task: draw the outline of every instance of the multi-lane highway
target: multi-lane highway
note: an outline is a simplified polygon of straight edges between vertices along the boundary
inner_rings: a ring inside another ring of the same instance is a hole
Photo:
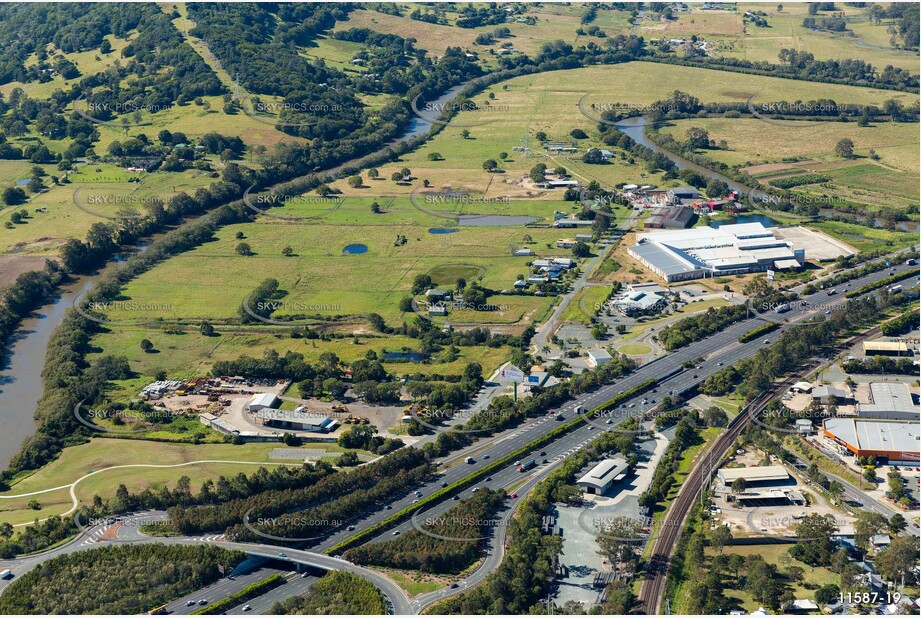
[[[556,428],[561,422],[550,416],[530,420],[520,427],[480,441],[474,464],[456,463],[444,469],[440,475],[417,487],[407,489],[407,494],[352,522],[353,530],[343,529],[320,541],[298,549],[251,543],[230,543],[215,535],[210,537],[151,539],[138,534],[135,525],[118,538],[127,542],[164,542],[168,543],[211,542],[270,558],[276,557],[282,549],[287,560],[323,569],[343,569],[359,573],[373,582],[385,593],[397,614],[415,613],[436,600],[463,589],[447,589],[419,597],[412,604],[401,589],[381,574],[317,552],[327,549],[361,531],[382,521],[397,511],[412,505],[417,490],[424,496],[441,489],[444,483],[450,484],[463,479],[478,468],[513,452]],[[848,301],[842,295],[828,296],[826,292],[820,291],[803,299],[809,303],[797,303],[785,314],[770,311],[730,326],[714,335],[651,361],[624,378],[572,400],[559,409],[567,422],[575,417],[577,405],[588,411],[605,404],[618,394],[640,385],[650,379],[659,380],[654,391],[645,395],[659,402],[664,395],[685,393],[719,370],[752,356],[766,343],[761,339],[742,344],[737,339],[765,319],[792,325],[841,306]],[[518,491],[521,497],[553,466],[589,442],[601,432],[613,429],[599,420],[583,424],[529,455],[541,462],[536,470],[522,474],[511,465],[496,472],[490,480],[484,480],[481,486],[503,488],[527,481]],[[0,561],[0,568],[13,568],[18,575],[52,556],[89,548],[87,541],[96,531],[90,531],[68,544],[44,553],[11,561]],[[492,536],[488,562],[463,582],[468,586],[475,585],[501,562],[504,540],[504,525]],[[655,404],[642,404],[643,394],[623,403],[622,415],[640,415]],[[851,290],[891,275],[887,269],[850,282]],[[453,505],[453,500],[447,499],[418,514],[421,519],[442,513]],[[378,539],[393,538],[393,529],[404,531],[412,524],[405,522],[381,534]],[[513,511],[520,497],[508,503],[506,516]],[[906,272],[913,267],[896,265],[895,272]],[[456,453],[438,463],[456,462]],[[772,333],[766,337],[770,341],[776,340],[778,334]],[[5,581],[0,581],[0,591],[9,584]],[[688,362],[696,362],[689,369],[682,366]]]

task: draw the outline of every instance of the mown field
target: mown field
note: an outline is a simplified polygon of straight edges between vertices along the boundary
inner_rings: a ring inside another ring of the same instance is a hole
[[[148,174],[130,174],[112,163],[78,167],[78,171],[69,173],[69,184],[51,186],[42,193],[31,195],[27,203],[17,206],[5,206],[0,209],[0,221],[6,222],[13,211],[26,210],[30,217],[12,228],[0,227],[0,251],[8,252],[14,250],[20,253],[54,254],[68,238],[83,238],[90,227],[97,222],[107,223],[111,220],[79,208],[77,202],[88,209],[111,216],[126,209],[135,215],[144,213],[144,201],[156,197],[165,201],[179,192],[194,193],[196,188],[206,186],[214,181],[207,172],[192,169],[181,172],[159,172]],[[0,186],[8,186],[30,177],[32,164],[21,161],[1,161],[0,166]],[[46,172],[45,183],[50,184],[50,175],[63,176],[54,166],[44,165]],[[129,178],[140,178],[140,183],[129,182]],[[42,207],[48,212],[35,212]]]
[[[167,484],[174,488],[180,476],[189,476],[192,492],[197,492],[204,481],[223,475],[253,474],[260,466],[301,465],[299,461],[269,459],[269,453],[278,443],[251,443],[240,445],[218,444],[174,444],[136,440],[97,438],[85,444],[65,449],[58,459],[16,483],[8,491],[0,493],[0,519],[15,525],[70,511],[72,503],[69,488],[18,498],[3,498],[70,485],[78,480],[74,492],[81,505],[90,504],[96,494],[105,499],[113,498],[119,485],[123,484],[133,493],[149,487],[155,492]],[[334,443],[306,443],[303,448],[324,449],[332,455],[343,450]],[[42,506],[38,510],[27,507],[28,501],[35,499]]]
[[[704,128],[717,143],[726,140],[727,148],[701,151],[712,159],[743,168],[767,182],[773,177],[819,174],[831,177],[831,181],[820,186],[804,185],[802,189],[868,205],[871,209],[881,206],[906,206],[919,203],[919,140],[917,124],[883,122],[862,128],[853,122],[800,123],[800,126],[769,125],[757,119],[706,118],[676,121],[660,130],[683,142],[690,127]],[[844,159],[835,153],[835,145],[843,138],[852,139],[855,159]],[[761,168],[756,167],[767,164],[779,165]],[[874,152],[878,160],[870,158]]]
[[[802,26],[803,19],[808,16],[807,3],[784,3],[782,11],[777,11],[778,3],[737,3],[737,11],[705,10],[696,7],[689,12],[678,13],[676,20],[669,22],[657,22],[648,17],[641,22],[639,34],[649,39],[668,38],[688,38],[693,35],[718,44],[712,55],[756,61],[778,62],[778,52],[784,48],[812,53],[818,60],[860,59],[872,64],[880,70],[889,65],[918,73],[918,53],[892,48],[887,30],[892,20],[884,20],[878,25],[866,19],[864,8],[838,4],[834,12],[844,12],[848,22],[848,32],[836,33],[810,30]],[[768,28],[761,28],[742,18],[746,11],[767,13]],[[832,13],[820,12],[819,17]]]

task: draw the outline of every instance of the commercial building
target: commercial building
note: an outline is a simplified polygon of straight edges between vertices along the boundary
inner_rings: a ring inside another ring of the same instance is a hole
[[[253,396],[250,401],[246,405],[246,410],[254,414],[264,409],[276,407],[280,402],[279,398],[275,394],[269,393],[261,393]]]
[[[822,385],[814,388],[811,393],[813,400],[817,401],[821,404],[826,405],[845,405],[853,402],[853,396],[849,389],[827,385]]]
[[[598,495],[602,495],[610,488],[612,484],[626,477],[629,466],[625,459],[620,457],[616,457],[611,459],[606,459],[600,462],[577,481],[577,485],[589,494]]]
[[[657,313],[666,307],[668,302],[665,297],[653,292],[639,291],[631,291],[613,302],[614,307],[622,314],[629,317],[641,315],[649,315]]]
[[[698,190],[691,187],[680,187],[678,188],[668,189],[666,192],[666,199],[669,204],[675,205],[679,205],[687,203],[691,203],[701,198],[701,195]]]
[[[858,417],[863,418],[899,420],[920,420],[919,407],[915,405],[908,385],[903,383],[870,383],[870,403],[857,403]]]
[[[918,422],[862,419],[861,418],[829,418],[823,421],[823,435],[835,444],[860,458],[872,456],[879,460],[895,465],[910,465],[917,466],[921,457],[921,439]]]
[[[805,260],[805,250],[794,250],[791,242],[776,238],[773,232],[758,222],[745,224],[723,225],[718,228],[703,227],[642,233],[637,235],[638,244],[628,249],[628,253],[652,271],[669,282],[746,273],[799,268]]]
[[[587,363],[592,367],[598,367],[612,360],[612,356],[604,349],[595,349],[587,351]]]
[[[877,355],[904,356],[911,356],[912,352],[908,346],[907,342],[901,341],[865,341],[863,344],[864,355],[868,356]]]
[[[774,465],[770,466],[763,466],[732,468],[721,468],[717,473],[720,483],[726,486],[731,486],[734,481],[741,478],[745,480],[750,487],[755,487],[782,484],[790,480],[790,476],[785,467],[781,465]]]
[[[654,209],[651,214],[644,222],[644,227],[651,229],[682,229],[690,227],[696,220],[697,216],[692,208],[684,206],[677,207],[662,207]]]
[[[273,408],[265,408],[256,413],[256,418],[264,425],[277,428],[326,433],[334,431],[339,422],[323,414],[294,410],[284,410]]]

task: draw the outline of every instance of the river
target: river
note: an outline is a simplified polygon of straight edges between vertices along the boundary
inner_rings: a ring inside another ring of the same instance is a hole
[[[31,318],[24,320],[19,329],[14,333],[3,352],[2,364],[0,368],[0,445],[0,469],[6,469],[12,457],[17,454],[24,440],[35,432],[36,424],[34,418],[37,403],[43,392],[43,381],[41,375],[43,371],[46,347],[54,330],[62,323],[67,309],[71,307],[78,296],[92,288],[101,275],[78,277],[75,282],[61,288],[53,301],[39,309]],[[381,148],[378,152],[396,145],[400,142],[412,139],[428,133],[434,123],[422,117],[414,116],[403,135]],[[475,79],[453,87],[436,100],[435,104],[442,105],[453,99]],[[329,174],[336,174],[344,167],[357,164],[361,158],[324,170]],[[115,262],[121,261],[123,257],[116,257]],[[136,251],[142,251],[147,247],[139,247]]]

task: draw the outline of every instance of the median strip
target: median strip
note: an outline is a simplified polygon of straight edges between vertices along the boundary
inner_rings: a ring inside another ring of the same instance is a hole
[[[333,555],[365,542],[388,528],[409,518],[414,513],[465,489],[471,485],[501,468],[539,448],[585,423],[586,419],[578,413],[575,418],[539,438],[535,439],[503,457],[478,470],[412,505],[404,508],[382,521],[365,529],[325,550],[326,555]],[[658,380],[651,379],[618,395],[591,411],[593,413],[618,404],[636,396],[656,384]]]

